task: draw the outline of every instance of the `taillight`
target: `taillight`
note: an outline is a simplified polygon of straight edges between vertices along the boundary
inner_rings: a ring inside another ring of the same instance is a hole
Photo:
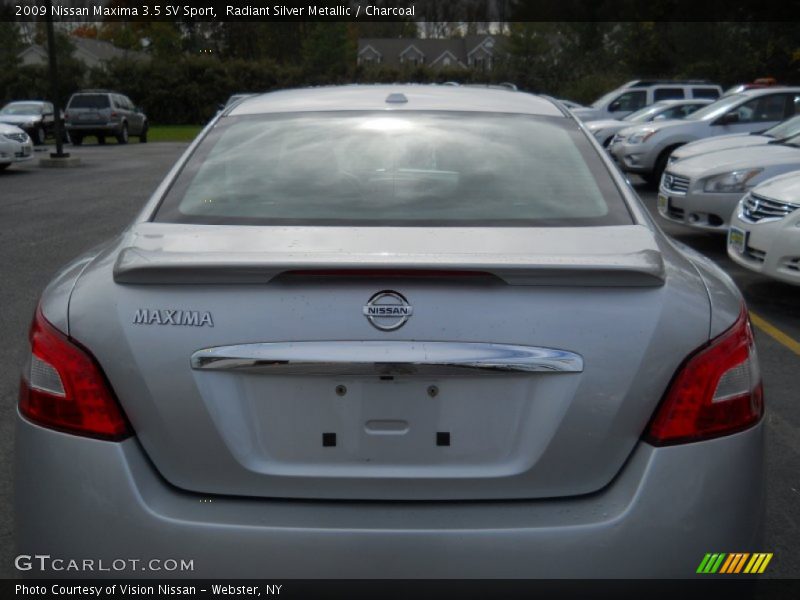
[[[745,308],[733,326],[689,357],[677,372],[644,437],[647,442],[658,446],[697,441],[726,435],[751,427],[761,419],[764,411],[763,392],[753,334]]]
[[[112,390],[99,365],[89,352],[59,331],[44,318],[41,309],[37,309],[30,331],[31,354],[29,371],[23,374],[21,385],[19,403],[20,412],[27,418],[37,424],[75,434],[109,440],[121,440],[131,435],[132,431]]]

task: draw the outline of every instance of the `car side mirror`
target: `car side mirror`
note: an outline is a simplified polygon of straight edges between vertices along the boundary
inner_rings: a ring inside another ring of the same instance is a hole
[[[739,117],[738,113],[734,112],[730,112],[723,115],[716,121],[716,124],[723,125],[731,124],[739,122]]]

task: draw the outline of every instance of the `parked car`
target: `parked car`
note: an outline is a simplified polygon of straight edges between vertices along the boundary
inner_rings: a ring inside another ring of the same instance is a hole
[[[723,98],[695,112],[684,119],[637,125],[624,129],[617,134],[610,145],[610,151],[623,171],[640,175],[646,180],[652,183],[658,182],[672,152],[680,146],[699,139],[723,135],[745,133],[764,130],[800,112],[800,87],[786,88],[770,88],[751,90]]]
[[[725,232],[729,224],[729,218],[735,206],[745,192],[768,179],[784,173],[800,169],[800,135],[788,139],[755,148],[750,147],[734,148],[700,155],[682,160],[669,166],[661,181],[658,200],[659,213],[666,219],[700,229]]]
[[[14,163],[29,160],[33,157],[33,145],[32,141],[26,132],[16,126],[0,123],[0,170],[4,170]]]
[[[0,111],[0,122],[16,126],[26,131],[36,145],[43,145],[49,135],[53,135],[55,124],[53,103],[42,101],[26,101],[16,101],[6,104]]]
[[[115,137],[120,144],[127,143],[130,135],[138,137],[140,143],[146,143],[149,124],[146,116],[141,108],[135,106],[127,96],[107,90],[85,90],[72,95],[68,103],[65,115],[67,132],[74,145],[81,145],[86,136],[96,136],[100,144],[104,144],[107,137]]]
[[[625,128],[638,124],[671,119],[681,119],[714,101],[708,99],[689,99],[687,100],[665,100],[657,102],[628,115],[620,120],[611,119],[591,121],[586,124],[587,129],[591,132],[600,144],[607,148],[616,133]]]
[[[800,285],[800,172],[792,172],[763,182],[744,195],[731,216],[731,226],[728,233],[728,254],[732,260],[745,268],[793,285]]]
[[[719,136],[698,140],[679,147],[670,154],[668,165],[683,159],[711,152],[733,148],[759,146],[768,144],[795,136],[800,134],[800,115],[796,115],[768,129],[744,134],[738,134]]]
[[[584,121],[590,121],[604,119],[620,119],[651,104],[661,100],[695,98],[717,99],[721,96],[722,90],[721,86],[702,80],[671,81],[667,80],[634,80],[606,94],[594,102],[588,109],[575,109],[574,114]]]
[[[536,577],[692,576],[708,549],[752,549],[763,526],[763,402],[753,337],[743,299],[724,272],[710,260],[676,245],[658,229],[623,176],[569,112],[554,101],[520,92],[447,86],[369,85],[281,91],[249,98],[222,113],[198,136],[129,229],[62,269],[41,298],[30,335],[32,345],[16,418],[15,532],[19,553],[102,557],[171,556],[193,558],[193,577]]]

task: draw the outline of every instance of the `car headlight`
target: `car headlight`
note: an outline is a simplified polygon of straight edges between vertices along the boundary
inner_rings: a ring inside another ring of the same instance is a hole
[[[2,134],[2,137],[10,141],[17,143],[25,143],[29,140],[29,136],[24,133],[22,135],[18,134]],[[18,135],[20,137],[14,137]]]
[[[764,170],[759,168],[757,169],[739,170],[721,174],[711,177],[706,180],[703,188],[705,192],[718,193],[744,192],[748,187],[748,182]]]
[[[629,144],[638,144],[643,143],[653,136],[657,132],[654,130],[641,130],[643,131],[638,131],[632,134],[626,139]]]

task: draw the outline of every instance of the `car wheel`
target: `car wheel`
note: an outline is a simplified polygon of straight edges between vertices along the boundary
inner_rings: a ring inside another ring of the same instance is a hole
[[[44,145],[46,140],[46,133],[44,127],[40,126],[36,130],[34,140],[34,145]]]
[[[10,163],[0,163],[0,171],[1,171],[9,167],[10,165]]]
[[[655,163],[652,182],[654,185],[658,185],[665,170],[670,154],[680,145],[677,145],[666,149],[661,153]]]
[[[127,123],[123,123],[122,128],[120,134],[116,137],[119,144],[127,144],[129,139],[128,127]]]
[[[106,140],[105,136],[98,136],[98,143],[101,145],[105,145],[106,141]]]
[[[81,145],[83,141],[83,137],[79,135],[75,134],[74,134],[70,136],[71,140],[71,143],[75,146],[79,146]]]
[[[653,187],[657,185],[660,179],[655,176],[655,174],[646,174],[642,173],[638,175],[645,181],[648,186]]]
[[[147,135],[148,133],[148,129],[147,125],[145,125],[140,135],[139,136],[139,142],[142,143],[147,143],[148,139]]]

